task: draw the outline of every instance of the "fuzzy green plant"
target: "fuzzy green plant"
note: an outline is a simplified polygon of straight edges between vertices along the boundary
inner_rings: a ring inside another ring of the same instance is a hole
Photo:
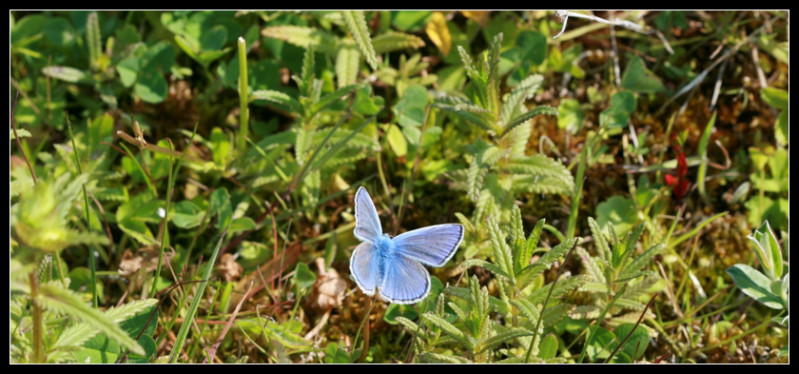
[[[496,220],[490,217],[487,223],[495,260],[491,262],[475,259],[465,261],[462,266],[469,267],[479,266],[493,274],[495,281],[488,286],[499,291],[499,297],[490,296],[487,286],[481,287],[476,277],[470,278],[469,288],[447,287],[439,298],[435,310],[422,314],[422,324],[418,325],[404,317],[396,317],[414,336],[414,351],[420,362],[564,362],[563,357],[556,357],[558,341],[553,335],[544,335],[552,330],[553,326],[576,307],[560,299],[587,281],[584,276],[566,276],[544,285],[543,272],[547,270],[577,244],[577,238],[570,239],[548,250],[535,261],[530,263],[539,241],[544,222],[540,220],[528,237],[524,237],[520,209],[513,207],[510,233],[501,230]],[[466,357],[455,356],[447,352],[452,345],[468,353]]]
[[[789,287],[790,281],[788,267],[784,260],[781,246],[768,221],[765,221],[762,226],[747,238],[755,251],[757,258],[763,270],[762,272],[746,264],[736,264],[726,270],[741,291],[750,297],[769,308],[787,312],[784,317],[774,317],[775,321],[784,326],[788,326],[789,320]]]
[[[469,197],[476,206],[470,223],[463,222],[468,227],[475,227],[477,234],[488,232],[483,223],[486,217],[492,216],[503,224],[509,221],[511,208],[517,196],[527,193],[569,194],[575,185],[572,175],[560,162],[541,154],[527,155],[527,143],[531,130],[531,119],[540,115],[556,115],[556,109],[549,106],[538,106],[529,110],[524,103],[540,87],[544,77],[532,74],[518,83],[505,98],[501,100],[501,78],[499,74],[499,60],[502,37],[501,32],[493,38],[488,50],[475,61],[459,46],[460,56],[475,92],[473,99],[453,94],[439,93],[434,105],[441,110],[453,113],[461,119],[482,129],[482,135],[468,147],[470,159],[468,168],[454,174],[464,178],[463,184]],[[477,247],[466,251],[473,255],[476,249],[487,246],[484,233]]]
[[[654,272],[648,269],[657,254],[663,250],[664,243],[656,243],[637,255],[638,244],[645,227],[642,223],[634,227],[626,237],[618,238],[614,224],[609,224],[607,230],[609,239],[594,219],[589,217],[588,222],[596,248],[597,256],[591,256],[584,248],[578,248],[577,252],[586,270],[587,282],[580,286],[580,291],[587,292],[590,296],[591,303],[577,307],[572,313],[573,318],[597,319],[597,323],[589,328],[584,347],[579,359],[581,363],[587,350],[595,345],[596,338],[606,331],[602,325],[607,319],[607,326],[614,327],[635,322],[642,313],[646,312],[646,301],[659,278]],[[609,351],[594,350],[594,354],[588,353],[594,359],[607,358]]]
[[[368,156],[364,150],[380,150],[379,146],[371,137],[364,134],[363,130],[372,121],[368,118],[375,115],[381,110],[383,100],[372,100],[370,87],[359,84],[351,84],[328,93],[323,93],[324,82],[314,76],[314,47],[310,46],[305,53],[301,75],[293,77],[300,89],[300,97],[296,99],[282,92],[273,90],[259,90],[251,93],[250,100],[264,100],[287,110],[296,117],[292,131],[270,136],[256,143],[249,156],[253,161],[245,172],[253,177],[251,185],[256,188],[272,183],[283,183],[291,190],[298,186],[304,206],[313,206],[319,201],[322,177],[328,178],[340,167]],[[294,162],[286,163],[278,159],[290,145],[294,145]],[[347,108],[341,99],[357,92],[355,103]],[[332,126],[324,126],[331,122],[337,122]]]

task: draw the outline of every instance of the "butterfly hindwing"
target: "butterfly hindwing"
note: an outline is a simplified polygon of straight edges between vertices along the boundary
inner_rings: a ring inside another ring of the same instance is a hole
[[[397,253],[415,260],[432,267],[441,267],[452,258],[463,238],[464,232],[463,226],[459,224],[441,224],[422,228],[403,233],[392,239]]]
[[[429,273],[418,261],[396,254],[388,258],[389,262],[386,267],[386,273],[379,291],[380,296],[385,300],[392,303],[405,304],[412,304],[421,301],[429,294],[431,285]]]
[[[378,237],[382,235],[382,228],[376,208],[368,193],[364,187],[360,187],[357,191],[354,198],[355,206],[355,211],[356,225],[354,231],[354,235],[361,241],[375,242]]]
[[[375,258],[376,250],[372,243],[365,241],[358,245],[354,250],[350,260],[350,272],[360,289],[366,294],[370,296],[374,295],[374,291],[379,281],[379,261]]]

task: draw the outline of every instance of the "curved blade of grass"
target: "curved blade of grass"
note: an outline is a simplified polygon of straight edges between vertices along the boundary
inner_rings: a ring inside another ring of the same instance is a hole
[[[667,245],[667,249],[671,249],[675,247],[693,236],[702,228],[711,222],[727,214],[729,212],[723,212],[715,215],[705,220],[698,224],[695,228],[688,232],[678,237],[672,242]]]
[[[216,260],[230,224],[228,224],[221,236],[210,258],[209,263],[202,281],[200,283],[187,315],[185,318],[178,335],[170,357],[170,363],[176,363],[179,355],[183,348],[187,335],[199,306],[199,303],[209,280],[214,267],[213,265]]]

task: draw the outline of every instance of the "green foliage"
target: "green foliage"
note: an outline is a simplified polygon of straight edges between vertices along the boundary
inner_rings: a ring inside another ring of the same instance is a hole
[[[646,304],[642,300],[652,290],[658,278],[654,272],[647,269],[655,257],[665,246],[661,243],[653,245],[639,254],[636,254],[639,241],[644,231],[644,225],[640,224],[633,228],[630,233],[623,238],[619,238],[614,224],[608,223],[607,228],[608,237],[593,218],[589,217],[588,222],[596,247],[597,256],[591,256],[585,249],[578,247],[577,252],[586,271],[587,281],[579,290],[593,294],[593,304],[578,307],[574,314],[586,318],[595,318],[606,315],[610,315],[610,323],[617,324],[625,320],[625,316],[619,314],[625,311],[643,312]]]
[[[401,316],[394,319],[412,331],[417,331],[414,349],[424,362],[465,362],[442,351],[448,344],[456,344],[471,354],[466,362],[505,362],[524,360],[524,349],[531,345],[532,335],[538,335],[532,351],[537,352],[535,360],[549,362],[557,362],[553,345],[557,348],[557,339],[553,342],[551,338],[540,339],[542,331],[547,331],[574,306],[567,303],[553,301],[541,318],[541,310],[546,294],[552,290],[552,296],[561,297],[584,282],[583,277],[566,277],[552,289],[553,284],[543,286],[542,273],[548,269],[576,243],[577,239],[572,239],[549,250],[536,261],[530,264],[532,256],[536,249],[545,221],[540,221],[525,240],[520,210],[514,205],[509,236],[500,229],[495,219],[489,217],[487,225],[493,250],[493,262],[474,259],[464,261],[463,266],[480,266],[494,275],[502,298],[490,296],[486,287],[480,287],[476,276],[470,279],[469,288],[447,287],[439,298],[435,309],[422,314],[421,318],[428,328],[420,330],[410,319]],[[535,326],[539,326],[539,333],[534,333]],[[497,314],[503,318],[497,319],[491,315]],[[446,301],[445,295],[455,298]],[[544,323],[537,324],[542,317]]]
[[[785,362],[789,320],[789,68],[788,12],[613,12],[489,11],[336,11],[10,12],[10,85],[13,90],[10,171],[9,356],[12,363],[282,362],[552,363],[575,362]],[[372,191],[385,233],[459,220],[466,232],[452,264],[432,270],[430,296],[415,305],[380,305],[353,291],[346,265],[354,243],[351,192],[362,184]],[[678,166],[673,144],[689,155],[687,177],[699,191],[678,200],[662,177]],[[737,234],[768,221],[746,239]]]
[[[784,265],[782,250],[778,240],[767,220],[760,229],[747,237],[755,251],[760,264],[764,271],[763,273],[745,264],[736,264],[726,270],[740,290],[768,308],[789,311],[789,273]],[[789,322],[789,314],[776,320],[782,325],[787,326]]]

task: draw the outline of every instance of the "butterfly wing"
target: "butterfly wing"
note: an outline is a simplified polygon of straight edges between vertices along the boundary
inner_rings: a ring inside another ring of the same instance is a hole
[[[394,254],[386,259],[389,262],[386,267],[386,273],[383,279],[383,283],[379,289],[379,294],[382,299],[390,303],[407,304],[412,304],[421,301],[429,294],[431,285],[429,273],[419,262],[401,255]]]
[[[354,231],[354,235],[361,241],[375,242],[378,237],[382,235],[382,230],[377,211],[368,193],[364,187],[360,187],[355,194],[355,211],[356,225]]]
[[[416,260],[426,265],[433,267],[441,267],[453,257],[463,238],[464,232],[463,226],[459,224],[441,224],[422,228],[403,233],[392,239],[396,252],[403,256]]]
[[[351,257],[350,264],[350,272],[359,288],[366,294],[370,296],[374,295],[374,292],[378,282],[379,274],[379,261],[375,258],[376,250],[374,245],[368,241],[364,241],[355,248]]]

